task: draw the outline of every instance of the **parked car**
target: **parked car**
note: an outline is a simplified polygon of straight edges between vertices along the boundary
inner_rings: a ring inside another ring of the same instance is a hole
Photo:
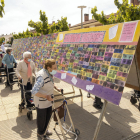
[[[12,46],[10,45],[12,44],[4,44],[4,47],[8,47],[7,48]]]

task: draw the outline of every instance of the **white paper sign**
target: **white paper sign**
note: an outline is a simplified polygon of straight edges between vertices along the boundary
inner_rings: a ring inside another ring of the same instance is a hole
[[[95,85],[86,85],[86,88],[89,92],[89,90],[93,90],[94,86]]]
[[[72,80],[71,80],[74,85],[76,85],[77,81],[78,80],[74,77],[73,76]]]
[[[59,37],[59,41],[63,40],[63,34],[60,34]]]
[[[89,85],[86,85],[86,90],[90,91],[89,90]]]
[[[89,85],[90,88],[88,89],[93,90],[94,86],[95,85]]]
[[[116,35],[118,29],[118,25],[116,25],[112,27],[109,29],[109,38],[110,40],[114,38]]]
[[[66,73],[62,73],[61,75],[61,79],[66,79]]]

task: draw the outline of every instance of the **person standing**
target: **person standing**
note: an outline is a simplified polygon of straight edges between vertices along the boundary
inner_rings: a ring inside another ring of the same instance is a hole
[[[24,99],[24,97],[23,86],[24,84],[24,89],[27,90],[31,90],[32,88],[33,76],[37,75],[36,74],[35,63],[32,61],[31,52],[27,52],[29,51],[23,53],[23,57],[24,59],[19,62],[16,70],[16,74],[18,78],[23,85],[22,86],[20,83],[21,89],[21,100],[23,100],[22,104],[21,103],[22,109],[24,109],[25,101],[22,99]]]
[[[60,92],[62,90],[57,88],[54,85],[54,83],[52,75],[56,74],[56,70],[57,68],[56,63],[54,59],[47,59],[44,65],[44,68],[40,70],[37,74],[36,78],[36,82],[32,90],[32,94],[34,97],[34,102],[36,107],[37,113],[37,136],[43,139],[48,139],[46,140],[50,139],[46,136],[51,135],[52,135],[52,132],[46,131],[48,125],[51,117],[52,109],[52,104],[53,98],[52,98],[54,90],[54,88],[58,91]],[[47,132],[46,134],[44,133]]]
[[[3,40],[2,46],[1,44],[1,48],[4,54],[5,53],[6,53],[4,45],[5,44]]]
[[[12,53],[12,49],[7,49],[6,52],[8,54],[5,54],[2,60],[2,64],[3,63],[6,68],[7,66],[8,72],[8,74],[6,69],[7,77],[7,86],[9,86],[8,75],[10,72],[14,72],[14,63],[17,63]],[[10,83],[13,83],[13,75],[10,75],[9,77]]]

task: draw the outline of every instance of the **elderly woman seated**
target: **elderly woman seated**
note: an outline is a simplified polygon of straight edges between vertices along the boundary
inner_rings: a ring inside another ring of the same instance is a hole
[[[6,51],[7,54],[4,55],[2,62],[5,66],[6,67],[8,68],[6,71],[7,75],[7,86],[9,86],[8,75],[8,74],[9,73],[14,72],[14,64],[12,63],[17,63],[12,53],[12,48],[8,49]],[[9,78],[11,84],[12,82],[13,84],[13,77],[11,74]],[[8,70],[8,72],[7,74],[7,70]]]
[[[33,80],[32,82],[33,77],[35,74],[35,63],[32,61],[31,56],[31,52],[25,52],[24,51],[23,56],[24,59],[19,62],[16,70],[16,74],[18,78],[20,81],[21,83],[22,81],[22,85],[20,85],[21,87],[21,100],[23,101],[22,104],[21,103],[22,107],[23,108],[24,108],[25,102],[24,100],[23,102],[24,97],[23,88],[24,85],[24,89],[27,90],[31,90],[32,88],[32,84]]]

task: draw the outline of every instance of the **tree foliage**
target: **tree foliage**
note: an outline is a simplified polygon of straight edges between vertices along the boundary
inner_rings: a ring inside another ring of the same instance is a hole
[[[28,27],[25,33],[23,30],[23,33],[14,34],[14,36],[13,34],[14,39],[26,38],[31,37],[40,36],[40,34],[38,33],[31,33],[28,29]]]
[[[1,38],[0,39],[0,44],[4,43],[2,42],[5,41],[5,38],[3,37]]]
[[[23,30],[23,33],[14,34],[14,36],[13,34],[14,39],[25,38],[29,37],[40,36],[42,34],[46,35],[46,34],[59,32],[64,31],[68,31],[69,29],[67,19],[67,17],[61,17],[61,20],[57,20],[57,23],[54,23],[51,25],[48,24],[48,18],[46,16],[45,12],[42,12],[40,9],[40,21],[36,22],[32,21],[32,20],[28,22],[28,26],[32,27],[33,28],[34,28],[37,33],[31,33],[28,29],[28,27],[25,33]]]
[[[140,6],[138,5],[133,6],[133,4],[128,4],[128,0],[122,0],[122,2],[121,4],[118,0],[114,0],[114,4],[116,5],[118,9],[116,14],[113,14],[115,13],[110,14],[109,18],[105,15],[103,11],[102,10],[101,14],[97,14],[97,10],[98,11],[96,6],[91,10],[92,16],[94,19],[105,25],[110,24],[118,23],[123,22],[138,20],[140,19]]]
[[[45,35],[49,33],[54,33],[64,31],[68,31],[69,29],[67,19],[67,17],[61,17],[61,20],[57,20],[57,23],[54,23],[51,25],[48,24],[48,18],[46,17],[46,13],[41,11],[40,9],[40,21],[36,22],[32,21],[32,20],[28,22],[28,26],[29,26],[35,29],[37,33],[40,33]]]
[[[0,3],[0,16],[2,19],[3,15],[4,13],[5,15],[4,9],[5,3],[4,5],[4,0],[1,0]]]
[[[63,17],[65,18],[61,17],[61,20],[57,20],[57,23],[53,23],[50,27],[49,33],[54,33],[58,32],[67,31],[69,30],[68,22],[67,21],[67,17]]]
[[[35,29],[37,33],[41,33],[44,34],[44,35],[49,33],[49,29],[48,18],[46,16],[45,12],[42,12],[40,9],[40,21],[36,22],[32,21],[32,20],[28,22],[28,26],[29,26]]]

